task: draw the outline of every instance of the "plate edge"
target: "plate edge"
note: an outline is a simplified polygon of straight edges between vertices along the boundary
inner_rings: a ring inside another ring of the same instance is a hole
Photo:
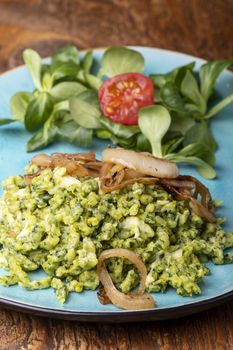
[[[205,300],[190,304],[163,309],[159,309],[136,311],[101,311],[95,312],[77,311],[77,312],[66,310],[58,310],[30,305],[12,301],[0,297],[0,305],[4,306],[9,309],[16,311],[19,311],[36,315],[46,317],[51,317],[76,321],[95,322],[106,322],[110,323],[119,322],[135,322],[159,320],[164,320],[182,317],[215,307],[233,299],[233,290],[221,295]]]

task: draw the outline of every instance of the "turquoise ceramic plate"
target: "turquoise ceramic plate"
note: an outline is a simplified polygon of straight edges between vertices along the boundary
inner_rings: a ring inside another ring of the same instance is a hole
[[[78,294],[72,293],[64,306],[57,301],[52,289],[33,291],[27,291],[17,286],[13,286],[8,288],[0,287],[0,302],[7,307],[49,316],[90,321],[136,321],[171,318],[199,311],[215,305],[233,297],[233,265],[215,266],[208,262],[212,273],[203,279],[201,284],[202,294],[194,297],[182,297],[177,295],[173,289],[168,289],[166,293],[159,293],[153,295],[157,303],[157,308],[149,311],[122,311],[111,305],[101,305],[97,298],[96,292],[88,291]],[[217,153],[217,167],[218,179],[204,182],[210,190],[215,198],[224,200],[224,205],[217,214],[228,217],[225,230],[233,230],[233,206],[232,202],[233,188],[233,104],[221,112],[212,124],[214,135],[219,145]],[[0,128],[0,181],[11,175],[19,174],[33,155],[25,153],[25,145],[30,135],[23,131],[21,126],[10,125]],[[142,53],[145,58],[147,74],[154,72],[166,72],[176,67],[195,60],[197,62],[196,69],[202,64],[203,60],[183,54],[159,49],[136,47],[136,49]],[[16,91],[30,91],[34,88],[26,68],[22,66],[0,76],[0,117],[10,117],[9,106],[10,98]],[[221,95],[225,96],[233,91],[233,74],[226,70],[217,82],[217,88]],[[77,152],[85,150],[63,143],[65,144],[56,144],[46,149],[47,152]],[[96,140],[92,147],[99,154],[105,148],[106,143]],[[181,172],[199,177],[197,173],[189,167],[182,167]],[[96,50],[94,54],[97,61],[101,58],[103,50]],[[31,275],[36,279],[44,275],[40,270]]]

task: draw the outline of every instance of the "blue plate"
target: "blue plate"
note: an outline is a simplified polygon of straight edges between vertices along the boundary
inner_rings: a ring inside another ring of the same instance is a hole
[[[123,311],[111,305],[101,305],[97,298],[96,292],[88,291],[79,294],[71,293],[67,302],[63,305],[58,302],[52,289],[33,291],[26,291],[18,286],[0,287],[0,302],[7,307],[42,315],[87,321],[137,321],[173,318],[196,312],[213,306],[233,297],[233,265],[225,265],[216,266],[209,262],[207,266],[211,269],[211,275],[205,277],[201,283],[202,295],[190,297],[179,297],[174,290],[170,288],[164,293],[153,294],[157,304],[157,309],[145,311]],[[233,131],[233,104],[224,109],[212,123],[213,133],[219,145],[219,149],[216,154],[218,179],[210,181],[201,179],[210,190],[214,198],[224,200],[224,206],[218,211],[218,215],[224,216],[228,219],[225,225],[225,230],[233,230],[232,204],[233,192],[233,143],[232,139]],[[30,136],[20,125],[13,124],[0,128],[0,181],[11,175],[15,175],[22,172],[32,155],[25,152],[25,145]],[[176,67],[195,60],[197,70],[204,61],[198,58],[183,54],[165,50],[150,48],[134,47],[144,55],[146,66],[145,73],[166,72]],[[0,76],[0,117],[10,117],[9,105],[10,97],[18,91],[31,91],[33,86],[30,76],[25,66],[21,66]],[[233,92],[233,74],[225,70],[217,82],[217,89],[223,97]],[[46,152],[81,152],[86,150],[64,143],[58,143],[47,148]],[[96,140],[91,148],[96,150],[98,155],[106,146],[105,142]],[[200,178],[194,169],[190,167],[181,167],[182,174],[190,174]],[[94,50],[94,57],[98,61],[103,54],[103,50]],[[32,273],[32,277],[37,279],[43,276],[42,270]],[[0,270],[0,274],[7,273]]]

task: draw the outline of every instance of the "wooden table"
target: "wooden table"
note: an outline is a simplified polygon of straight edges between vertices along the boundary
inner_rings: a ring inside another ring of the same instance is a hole
[[[209,59],[233,58],[233,27],[232,23],[233,5],[232,0],[102,0],[49,0],[0,0],[0,72],[22,63],[21,52],[26,47],[36,48],[43,56],[47,56],[55,50],[67,43],[75,43],[79,48],[84,48],[113,45],[143,45],[175,50]],[[215,309],[192,316],[177,320],[136,324],[108,325],[71,322],[39,318],[1,309],[0,316],[0,332],[1,336],[0,349],[8,350],[25,349],[31,350],[62,349],[117,349],[122,350],[135,349],[198,349],[233,349],[233,301]]]

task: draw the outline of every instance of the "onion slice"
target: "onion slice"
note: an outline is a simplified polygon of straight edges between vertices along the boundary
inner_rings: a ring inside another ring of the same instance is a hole
[[[102,154],[102,162],[109,162],[113,163],[120,164],[126,167],[137,171],[143,174],[157,177],[162,178],[175,178],[179,175],[178,168],[176,164],[170,161],[161,158],[157,158],[148,153],[139,153],[131,150],[127,150],[122,148],[109,148],[104,150]]]
[[[196,215],[205,219],[209,222],[214,222],[216,219],[212,213],[203,205],[194,198],[190,198],[189,205],[190,207]]]
[[[79,162],[74,160],[70,160],[62,154],[56,153],[57,154],[53,154],[52,157],[51,167],[54,168],[58,167],[62,167],[66,168],[66,170],[67,174],[80,177],[80,178],[83,177],[88,176],[88,172],[82,164],[79,164]]]
[[[111,184],[109,185],[105,180],[101,180],[101,190],[106,193],[118,190],[126,187],[135,183],[139,183],[147,185],[153,185],[158,182],[159,182],[159,180],[158,178],[148,177],[141,177],[139,178],[129,179],[117,184]]]
[[[47,155],[43,153],[38,153],[40,154],[36,154],[31,160],[31,163],[35,164],[39,167],[49,167],[51,166],[51,162],[52,160],[51,156]]]
[[[34,178],[40,175],[41,171],[40,169],[39,171],[36,171],[38,172],[32,174],[28,174],[24,175],[24,179],[25,183],[26,186],[30,186],[32,182],[33,178]]]
[[[86,153],[53,153],[52,156],[57,154],[61,155],[65,158],[71,160],[81,161],[86,162],[94,162],[96,161],[96,157],[95,152],[91,152],[93,151]]]
[[[97,272],[99,279],[103,285],[105,291],[107,296],[111,301],[115,305],[121,308],[126,309],[133,310],[146,309],[150,309],[155,307],[155,302],[151,295],[145,292],[145,286],[147,273],[146,266],[138,256],[137,254],[127,249],[120,248],[104,250],[99,257],[97,267]],[[131,261],[136,266],[139,271],[141,279],[139,286],[133,293],[127,295],[123,293],[116,289],[108,272],[105,265],[104,261],[112,257],[119,257],[127,259]]]
[[[67,174],[81,178],[89,176],[95,178],[99,177],[101,189],[105,193],[119,190],[135,183],[140,183],[148,185],[153,185],[158,183],[179,200],[188,200],[190,207],[195,214],[205,219],[209,222],[214,222],[215,218],[213,214],[213,204],[210,192],[202,183],[192,176],[179,175],[176,164],[166,160],[154,157],[148,153],[138,153],[134,151],[117,148],[113,149],[109,148],[102,152],[102,162],[97,160],[94,152],[76,154],[60,153],[55,153],[50,156],[42,153],[36,155],[32,158],[31,163],[36,164],[39,168],[38,172],[34,174],[29,174],[24,177],[26,185],[30,185],[34,177],[38,176],[43,169],[59,167],[65,167]]]

